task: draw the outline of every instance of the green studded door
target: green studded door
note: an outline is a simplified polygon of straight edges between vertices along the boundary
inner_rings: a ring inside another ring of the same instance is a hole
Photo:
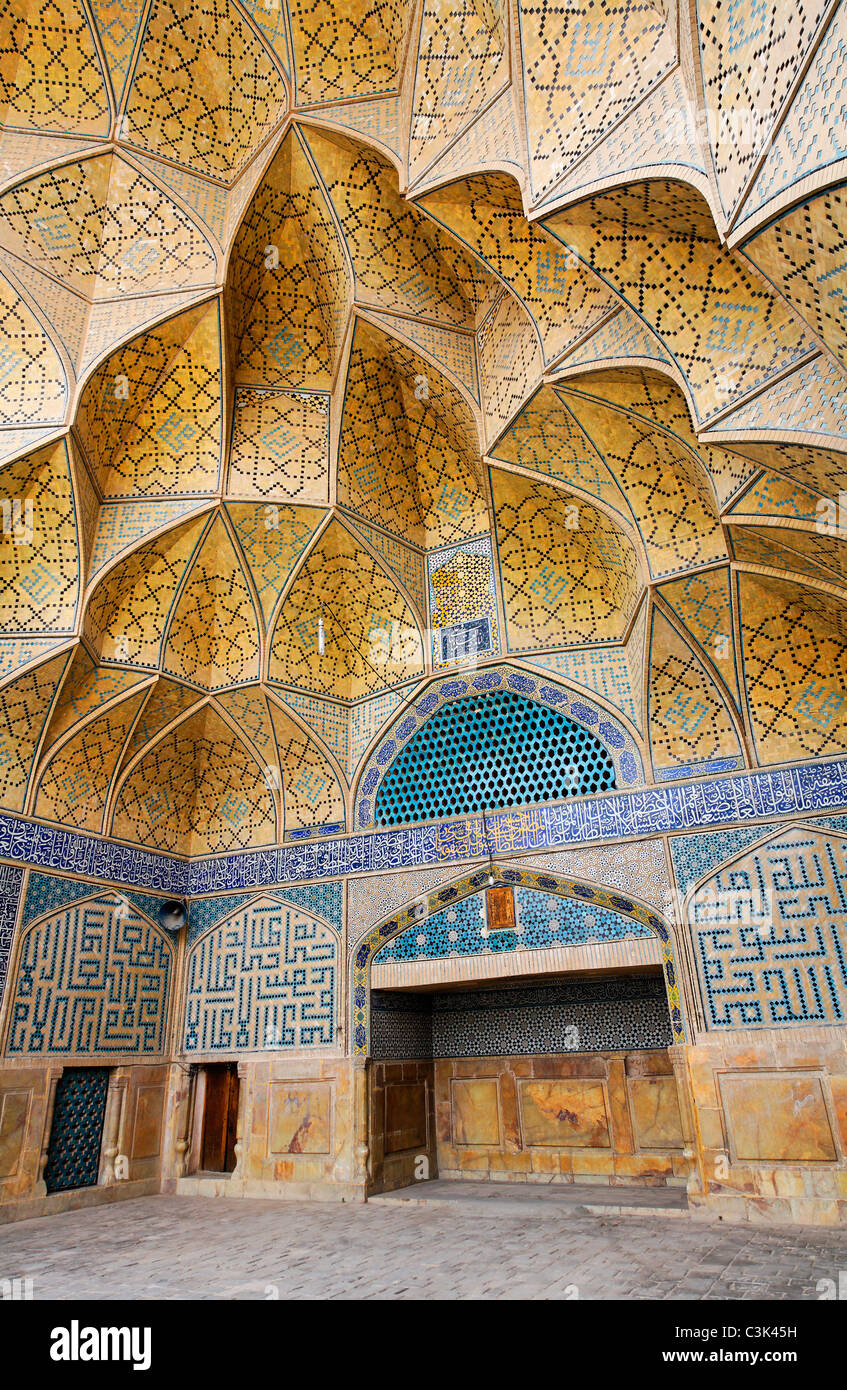
[[[47,1163],[44,1176],[48,1193],[92,1186],[97,1184],[109,1072],[109,1068],[66,1068],[57,1084]]]

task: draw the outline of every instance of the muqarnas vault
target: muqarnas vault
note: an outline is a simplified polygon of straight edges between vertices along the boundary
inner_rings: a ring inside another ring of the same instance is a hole
[[[695,1215],[835,1224],[847,1218],[847,483],[844,6],[819,0],[568,4],[330,0],[135,0],[117,11],[104,0],[10,0],[0,16],[0,989],[0,1212],[10,1218],[156,1191],[356,1200],[436,1174],[488,1181],[678,1185]],[[169,900],[185,903],[184,925],[166,926]]]

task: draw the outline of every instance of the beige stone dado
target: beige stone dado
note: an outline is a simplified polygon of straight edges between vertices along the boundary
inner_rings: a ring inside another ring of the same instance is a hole
[[[726,1036],[700,1035],[693,1045],[671,1049],[691,1129],[690,1140],[696,1160],[688,1188],[691,1214],[766,1221],[832,1224],[847,1222],[847,1029],[840,1027],[812,1027],[792,1032],[773,1029],[738,1032]]]

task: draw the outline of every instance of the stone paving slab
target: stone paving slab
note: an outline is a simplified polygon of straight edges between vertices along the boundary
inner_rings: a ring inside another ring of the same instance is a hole
[[[433,1179],[372,1197],[369,1201],[386,1205],[453,1206],[457,1203],[489,1204],[500,1214],[542,1217],[546,1219],[553,1215],[570,1219],[576,1213],[613,1216],[654,1214],[669,1217],[688,1217],[687,1194],[683,1188],[563,1184],[496,1184],[482,1181]]]
[[[34,1299],[365,1299],[500,1300],[631,1299],[694,1300],[736,1299],[813,1300],[820,1296],[818,1283],[847,1269],[847,1231],[672,1221],[655,1214],[622,1217],[574,1212],[549,1222],[515,1214],[504,1218],[494,1202],[414,1205],[309,1203],[212,1199],[159,1195],[10,1225],[0,1229],[0,1278],[31,1278]]]

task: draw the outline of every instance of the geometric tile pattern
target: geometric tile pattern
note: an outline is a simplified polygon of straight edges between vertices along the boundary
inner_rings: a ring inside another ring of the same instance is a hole
[[[210,690],[258,678],[260,641],[258,619],[250,589],[237,557],[232,540],[220,513],[215,517],[190,568],[170,619],[162,669],[167,673]]]
[[[7,465],[2,474],[2,531],[0,547],[0,629],[6,637],[20,634],[67,633],[73,630],[78,595],[80,562],[67,447],[63,440]]]
[[[715,113],[709,128],[716,175],[726,210],[732,211],[768,137],[793,80],[804,59],[826,8],[825,0],[814,0],[795,8],[772,3],[759,5],[755,0],[741,0],[722,21],[718,0],[700,0],[698,33],[706,103]]]
[[[234,504],[227,508],[240,546],[244,554],[259,596],[265,623],[269,622],[274,607],[287,581],[325,514],[317,509],[275,504]]]
[[[776,199],[804,177],[830,167],[847,154],[847,132],[842,121],[832,118],[844,96],[847,80],[844,68],[844,57],[847,50],[847,21],[842,8],[838,6],[815,50],[812,61],[794,98],[768,148],[754,183],[743,205],[742,216],[757,214],[772,199]]]
[[[48,820],[74,824],[83,829],[100,831],[107,791],[130,729],[145,696],[141,693],[132,695],[115,706],[108,713],[90,721],[52,756],[39,782],[34,805],[34,812]]]
[[[321,879],[407,869],[415,888],[418,872],[431,864],[444,866],[432,872],[443,874],[486,853],[480,818],[364,834],[199,858],[191,863],[172,855],[0,813],[0,859],[54,871],[82,873],[103,884],[130,883],[169,894],[207,894],[277,884],[309,884]],[[626,839],[630,850],[661,834],[698,838],[710,827],[736,827],[740,832],[777,817],[816,817],[828,827],[847,831],[846,816],[820,817],[821,807],[847,808],[847,761],[843,759],[688,780],[687,785],[664,785],[516,811],[494,812],[488,818],[489,837],[496,855],[533,855],[534,861],[573,854],[561,845],[575,846],[578,860],[613,853],[603,842]]]
[[[473,895],[489,880],[486,870],[464,878],[446,888],[421,895],[417,901],[370,930],[357,947],[353,959],[353,990],[350,1004],[354,1052],[367,1053],[370,1022],[370,966],[375,957],[399,936],[412,943],[409,950],[419,950],[417,937],[423,935],[423,950],[428,946],[427,926],[433,915],[447,930],[436,928],[433,939],[449,951],[461,940],[460,908],[469,898],[471,905],[468,943],[494,954],[493,934],[483,938],[482,930],[488,931],[487,911]],[[578,931],[596,931],[601,909],[612,909],[602,920],[615,932],[631,936],[639,934],[639,926],[660,937],[673,1041],[685,1041],[685,1029],[671,935],[660,917],[622,895],[566,879],[555,878],[512,867],[498,872],[498,879],[519,889],[541,890],[544,894],[561,896],[566,902],[558,911],[533,915],[532,908],[524,910],[525,926],[560,945],[570,926]],[[452,910],[456,915],[456,923],[447,922],[446,913]],[[585,915],[594,918],[594,927],[586,927]],[[570,900],[575,900],[580,906],[567,912]],[[633,921],[620,922],[620,915]]]
[[[301,720],[317,733],[321,741],[333,754],[349,777],[352,769],[349,761],[351,710],[347,705],[319,699],[288,690],[284,696],[285,704],[297,714]]]
[[[496,435],[508,425],[526,398],[538,384],[542,369],[542,351],[537,331],[528,313],[516,297],[504,291],[480,328],[478,334],[478,351],[484,413],[492,424],[492,433]]]
[[[576,750],[576,762],[586,767],[585,778],[575,766],[570,769],[582,785],[594,779],[594,767],[602,765],[605,785],[631,786],[643,779],[640,753],[630,734],[614,716],[589,704],[581,695],[509,666],[498,666],[467,675],[458,672],[430,684],[420,698],[400,712],[372,751],[358,782],[356,826],[363,829],[374,822],[374,796],[382,781],[394,784],[401,766],[431,750],[436,763],[423,771],[409,789],[416,800],[429,800],[437,786],[437,797],[455,797],[458,784],[444,782],[445,768],[457,771],[456,757],[466,764],[470,780],[461,801],[476,802],[476,810],[499,804],[507,780],[523,781],[523,741],[517,741],[516,731],[521,722]],[[490,749],[468,760],[465,739],[438,738],[439,726],[452,724],[473,738],[475,724],[494,733]],[[567,798],[572,777],[557,754],[551,760],[542,758],[535,775],[562,783],[561,795]],[[504,751],[498,748],[497,725],[502,722],[497,710],[512,710],[506,721],[511,732]],[[483,799],[473,782],[490,786],[491,796]],[[526,793],[516,801],[535,801],[535,794],[526,783]],[[506,767],[499,770],[499,752],[505,751]],[[450,762],[443,763],[446,748],[451,749]],[[488,853],[488,843],[481,843],[480,852]],[[451,709],[457,699],[461,708]],[[541,800],[540,782],[536,789]]]
[[[424,7],[418,54],[410,134],[409,162],[413,174],[430,164],[481,109],[485,107],[508,75],[506,6],[501,3],[486,5],[476,0],[463,0],[449,12],[430,1]]]
[[[267,898],[258,900],[200,938],[188,957],[183,1048],[188,1053],[212,1054],[242,1049],[285,1050],[331,1045],[334,1041],[338,938],[322,921],[287,903]]]
[[[813,345],[813,341],[781,300],[718,244],[710,211],[700,194],[679,183],[652,181],[598,195],[548,219],[545,225],[619,292],[635,311],[645,316],[685,376],[697,416],[702,419],[725,407],[739,392],[748,391],[799,360]]]
[[[328,760],[318,747],[288,715],[272,704],[271,713],[279,754],[285,800],[285,834],[294,837],[305,827],[344,829],[344,797],[337,778]]]
[[[70,907],[37,923],[24,933],[11,1003],[7,1055],[159,1055],[165,1050],[173,950],[164,933],[130,905],[110,894]]]
[[[66,374],[55,345],[35,316],[9,283],[0,278],[0,423],[5,424],[61,423],[64,418],[68,393]]]
[[[789,581],[742,573],[738,578],[746,690],[755,740],[762,763],[826,755],[843,751],[847,744],[847,609],[836,597]]]
[[[586,434],[580,427],[563,399],[548,387],[542,387],[491,450],[491,457],[530,470],[537,471],[583,490],[628,517],[630,508],[613,475]]]
[[[847,352],[847,332],[844,325],[843,305],[846,291],[845,270],[844,193],[832,190],[795,208],[744,245],[745,253],[779,290],[837,357],[844,363]]]
[[[828,359],[820,356],[807,362],[756,396],[748,403],[743,403],[722,422],[722,429],[757,435],[799,436],[798,443],[806,443],[810,433],[837,438],[844,435],[847,428],[847,379],[843,370]]]
[[[386,961],[434,959],[453,956],[471,956],[507,953],[520,949],[537,949],[640,937],[650,938],[653,934],[648,927],[615,911],[583,902],[576,898],[565,898],[521,887],[515,889],[515,926],[511,929],[497,929],[491,925],[486,893],[475,894],[426,919],[419,928],[413,927],[392,938],[373,958],[374,966]]]
[[[727,684],[732,695],[737,697],[738,690],[733,639],[729,570],[725,567],[705,571],[663,584],[658,591],[673,610]]]
[[[187,854],[209,854],[274,842],[277,816],[263,769],[228,725],[209,706],[188,718],[154,744],[130,772],[121,789],[116,806],[113,830],[118,837],[156,848]]]
[[[328,389],[339,354],[345,316],[352,289],[343,243],[328,208],[326,194],[318,181],[297,131],[289,132],[248,209],[235,238],[228,277],[235,341],[237,345],[236,379],[241,384]]]
[[[19,128],[107,136],[110,120],[106,83],[90,26],[84,8],[69,6],[60,14],[51,0],[27,0],[23,5],[5,7],[0,20],[0,53],[2,57],[2,84],[3,124]]]
[[[317,102],[378,95],[396,88],[403,35],[409,15],[409,0],[390,0],[386,3],[376,3],[372,0],[352,0],[341,13],[326,0],[290,0],[289,6],[298,104],[308,105]]]
[[[424,558],[418,550],[402,544],[394,537],[362,522],[359,518],[352,515],[346,518],[352,531],[365,539],[405,587],[417,606],[419,613],[424,616],[427,610],[427,595]]]
[[[439,182],[451,176],[456,177],[483,169],[508,165],[514,177],[520,178],[522,158],[514,87],[509,87],[504,90],[457,140],[453,142],[438,160],[420,179],[425,186],[435,179]]]
[[[0,1003],[4,993],[17,915],[23,876],[23,871],[15,866],[0,863]]]
[[[770,472],[764,472],[757,477],[729,508],[730,515],[783,516],[799,520],[815,521],[819,515],[821,497],[819,493],[809,491],[786,477]]]
[[[599,4],[575,3],[561,9],[545,0],[534,6],[522,0],[520,6],[523,67],[530,146],[533,152],[530,166],[534,195],[541,198],[563,176],[564,172],[660,80],[676,62],[676,26],[673,6],[632,0],[620,5],[604,0]]]
[[[285,111],[285,93],[282,81],[265,47],[236,10],[222,0],[200,0],[188,13],[174,0],[162,0],[148,14],[143,43],[133,72],[126,110],[126,137],[128,144],[201,172],[228,180],[235,177]],[[211,53],[215,56],[209,73]]]
[[[217,302],[179,314],[113,352],[88,381],[80,403],[79,434],[90,465],[104,496],[152,496],[207,493],[219,485],[222,421],[220,390],[220,326]]]
[[[636,598],[637,560],[631,541],[607,516],[578,497],[500,470],[492,470],[498,553],[509,648],[514,650],[621,639]]]
[[[411,698],[417,686],[413,685],[405,687],[403,692],[387,692],[372,699],[359,701],[353,705],[350,714],[350,733],[349,776],[351,780],[367,749],[379,732],[404,701]]]
[[[68,904],[90,898],[97,893],[98,886],[90,881],[66,877],[30,872],[21,915],[21,925],[25,927],[37,919],[51,915]],[[119,896],[155,922],[163,899],[149,894],[122,890]]]
[[[474,336],[469,333],[454,332],[430,323],[413,321],[399,316],[382,314],[371,311],[372,320],[381,323],[392,335],[403,334],[451,372],[479,404],[479,393]]]
[[[423,196],[422,204],[432,216],[456,233],[494,271],[510,285],[537,329],[547,362],[595,328],[620,302],[608,286],[540,224],[526,222],[514,179],[502,174],[490,174],[469,179],[462,185],[463,197],[458,201],[452,187]]]
[[[713,193],[705,172],[705,151],[701,150],[698,129],[699,116],[691,95],[690,81],[684,69],[677,66],[575,164],[541,206],[556,203],[564,194],[571,198],[579,191],[589,192],[607,181],[609,169],[613,168],[632,178],[639,172],[671,169],[678,174],[683,166],[687,178],[707,196]],[[640,355],[664,355],[654,339],[652,349]],[[642,338],[649,341],[651,335],[641,329]]]
[[[339,503],[363,517],[424,547],[452,542],[489,528],[481,486],[477,436],[470,410],[447,379],[422,357],[358,319],[349,364],[339,451]]]
[[[144,8],[143,0],[133,0],[127,5],[121,0],[92,0],[91,6],[104,49],[114,93],[119,102],[127,73]]]
[[[35,667],[5,685],[0,691],[0,805],[9,810],[21,812],[33,760],[51,703],[55,695],[58,681],[68,659],[66,653]]]
[[[635,434],[636,452],[621,473],[614,457],[617,433],[625,425],[611,410],[605,418],[597,407],[602,403],[626,413],[631,418],[625,428],[643,431],[645,420],[659,427],[668,437],[651,444],[673,459],[673,470],[683,483],[680,501],[684,507],[686,479],[691,479],[699,496],[705,528],[714,508],[713,491],[722,506],[735,495],[741,486],[755,476],[755,465],[746,458],[746,445],[737,453],[711,444],[709,434],[695,434],[690,394],[680,384],[661,371],[641,365],[635,367],[617,364],[572,382],[564,380],[558,388],[570,409],[578,414],[591,408],[598,409],[598,419],[605,422],[607,465],[614,470],[619,482],[637,486],[651,480],[638,469],[638,434]],[[661,509],[663,487],[652,506],[640,510],[652,520]],[[731,384],[728,377],[722,381],[721,391],[728,390]],[[638,342],[634,347],[637,357],[643,354]],[[624,318],[625,311],[611,323]],[[589,342],[597,341],[597,334]]]
[[[129,662],[149,667],[158,666],[162,639],[173,600],[206,524],[205,517],[179,525],[133,551],[102,578],[90,598],[86,612],[86,633],[104,660]]]
[[[688,911],[708,1028],[715,1029],[840,1024],[847,1018],[847,912],[844,893],[847,882],[847,839],[803,828],[776,833],[761,845],[738,856],[695,888]]]
[[[614,766],[603,744],[584,728],[571,723],[557,712],[507,689],[443,704],[388,767],[374,800],[375,823],[381,825],[434,820],[501,807],[589,794],[614,786]]]
[[[672,1041],[663,980],[655,976],[614,977],[596,980],[567,978],[552,984],[417,996],[400,992],[374,991],[372,995],[372,1055],[375,1059],[420,1056],[471,1058],[506,1053],[510,1055],[667,1047]],[[417,1023],[417,1047],[409,1029],[409,1022]],[[413,1051],[403,1044],[409,1037]],[[429,1024],[429,1037],[423,1030]]]
[[[433,647],[433,670],[439,670],[454,664],[465,664],[478,658],[496,655],[500,650],[495,588],[490,539],[486,538],[428,556],[430,609]]]
[[[396,169],[381,155],[354,142],[347,137],[309,129],[308,146],[322,175],[355,270],[357,298],[377,307],[435,321],[445,327],[475,329],[478,311],[489,299],[493,287],[490,278],[473,256],[398,193]]]
[[[215,257],[209,242],[191,220],[157,187],[128,164],[104,155],[40,174],[0,197],[0,246],[59,279],[64,285],[92,299],[215,283]]]
[[[569,683],[579,685],[594,691],[615,706],[631,721],[637,722],[631,674],[623,650],[607,647],[601,647],[567,652],[554,652],[541,657],[529,657],[531,664],[556,673]]]
[[[203,692],[163,679],[158,679],[152,688],[127,742],[121,764],[122,771],[133,758],[169,724],[181,717],[191,705],[195,704],[203,698]]]
[[[735,767],[741,752],[738,737],[726,704],[702,660],[659,611],[654,609],[652,623],[650,682],[650,724],[654,769],[718,759],[730,759],[728,767]]]
[[[372,824],[376,756],[423,722],[424,702],[510,689],[552,706],[582,729],[605,725],[618,788],[641,786],[647,749],[654,760],[650,805],[604,797],[534,805],[508,831],[531,850],[559,827],[580,839],[632,824],[695,824],[718,810],[675,798],[673,782],[708,775],[720,813],[737,791],[805,804],[799,781],[734,782],[743,761],[795,763],[843,753],[847,568],[844,479],[847,408],[844,319],[844,16],[821,0],[793,14],[757,0],[679,8],[646,0],[530,6],[462,0],[453,14],[424,0],[354,0],[343,13],[323,0],[201,0],[193,7],[98,0],[60,16],[46,0],[21,0],[1,15],[0,439],[0,804],[35,821],[1,822],[0,836],[102,876],[106,863],[171,881],[189,870],[166,854],[228,855],[196,874],[250,874],[249,864],[292,864],[300,877],[359,862],[396,868],[422,854],[459,855],[478,831],[456,824],[340,847],[353,805]],[[495,666],[510,650],[526,657],[515,670]],[[825,763],[814,785],[841,787]],[[310,109],[284,124],[290,98]]]
[[[47,1194],[63,1191],[95,1186],[98,1178],[103,1128],[108,1090],[109,1071],[105,1068],[64,1068],[57,1082],[51,1119],[49,1156],[44,1172],[44,1182]]]
[[[829,585],[844,586],[847,581],[847,547],[844,540],[809,530],[770,525],[760,526],[732,526],[729,532],[736,560],[786,571],[796,575],[805,575]]]
[[[597,401],[569,392],[562,397],[603,458],[630,507],[640,530],[653,574],[658,577],[711,560],[724,559],[726,554],[714,502],[714,493],[706,470],[675,437],[630,412],[618,412]]]
[[[271,640],[269,679],[317,693],[355,699],[422,672],[423,656],[421,637],[411,610],[387,574],[339,522],[333,521],[308,553],[284,601]],[[326,650],[321,656],[318,644],[322,601]]]
[[[321,917],[334,926],[340,936],[343,931],[344,918],[342,885],[338,882],[329,882],[320,884],[286,888],[273,894],[275,899],[284,900],[305,911],[311,916]],[[203,934],[248,901],[253,894],[237,894],[204,898],[193,898],[190,903],[189,923],[187,929],[187,945],[192,945]]]
[[[290,499],[297,502],[326,502],[328,488],[328,407],[326,397],[320,394],[273,391],[240,387],[236,391],[228,485],[231,495]]]
[[[90,562],[89,578],[93,578],[102,567],[123,551],[143,540],[147,535],[195,509],[199,504],[195,501],[159,501],[125,502],[106,505],[100,508]]]

